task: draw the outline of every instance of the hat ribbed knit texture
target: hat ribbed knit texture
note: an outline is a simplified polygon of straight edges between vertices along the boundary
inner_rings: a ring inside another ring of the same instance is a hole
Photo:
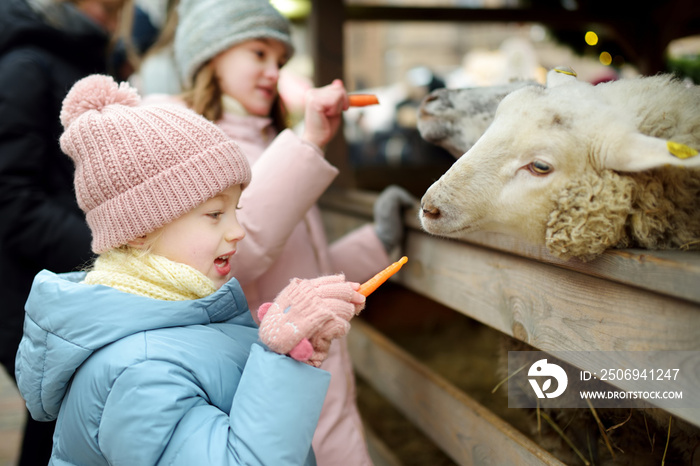
[[[119,85],[109,76],[92,75],[77,82],[64,99],[61,120],[65,130],[60,139],[61,149],[74,160],[75,168],[75,188],[78,204],[85,213],[93,235],[92,248],[97,254],[125,244],[171,222],[230,186],[249,183],[251,174],[249,163],[236,143],[231,140],[215,125],[189,109],[175,105],[161,105],[139,106],[140,96],[126,82]]]
[[[186,88],[190,88],[196,73],[202,65],[220,53],[225,51],[234,45],[253,39],[274,39],[283,43],[286,47],[290,59],[294,51],[290,35],[290,26],[288,20],[266,0],[181,0],[178,11],[179,20],[174,41],[175,58],[180,78]]]

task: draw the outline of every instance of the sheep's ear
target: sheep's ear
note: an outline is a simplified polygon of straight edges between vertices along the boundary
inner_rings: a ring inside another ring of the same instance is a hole
[[[566,66],[559,66],[552,69],[547,73],[546,86],[548,88],[552,88],[560,85],[569,83],[577,81],[577,75],[575,71],[571,68]]]
[[[615,147],[607,151],[607,155],[603,161],[603,168],[619,171],[635,172],[642,171],[667,165],[694,167],[700,167],[700,158],[696,149],[683,144],[643,135],[639,133],[632,133],[615,141]]]

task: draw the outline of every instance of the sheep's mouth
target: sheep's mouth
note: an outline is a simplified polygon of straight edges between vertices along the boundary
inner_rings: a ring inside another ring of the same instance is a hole
[[[448,230],[444,228],[444,222],[438,219],[430,219],[423,216],[421,218],[421,224],[424,230],[429,233],[440,236],[457,237],[474,231],[477,229],[474,224],[462,225],[452,228]]]
[[[438,143],[448,138],[451,133],[445,125],[444,122],[435,117],[421,115],[417,124],[419,132],[426,141],[433,143]]]
[[[445,233],[445,236],[453,236],[455,237],[464,235],[474,231],[475,230],[473,225],[466,225],[468,226],[461,227],[450,231]]]

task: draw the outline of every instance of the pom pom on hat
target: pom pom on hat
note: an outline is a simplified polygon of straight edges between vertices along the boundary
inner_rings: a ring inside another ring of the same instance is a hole
[[[124,82],[118,85],[111,76],[101,75],[91,75],[76,82],[69,92],[64,100],[60,116],[61,123],[65,129],[77,118],[86,112],[92,110],[101,111],[105,106],[117,104],[134,107],[140,104],[141,99],[136,90]]]
[[[75,166],[74,182],[77,201],[84,213],[93,235],[92,250],[99,253],[124,245],[169,223],[231,186],[240,184],[244,188],[250,181],[252,169],[238,146],[216,125],[183,105],[141,105],[138,93],[126,83],[118,84],[108,76],[92,75],[77,82],[65,98],[61,118],[65,130],[60,139],[61,150],[73,159]]]

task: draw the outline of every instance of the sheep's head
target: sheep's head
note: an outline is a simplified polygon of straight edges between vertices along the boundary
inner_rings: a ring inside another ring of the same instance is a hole
[[[546,246],[555,256],[590,259],[609,247],[626,245],[625,222],[632,208],[635,184],[630,178],[618,173],[642,171],[665,165],[699,165],[700,157],[683,160],[667,141],[638,133],[630,111],[612,105],[590,85],[563,74],[549,72],[547,88],[527,87],[507,95],[499,106],[493,123],[471,149],[454,164],[423,196],[420,218],[423,228],[430,233],[443,236],[458,237],[480,230],[503,232]]]
[[[419,109],[417,126],[422,138],[449,151],[452,155],[458,158],[471,148],[492,122],[498,105],[503,98],[513,91],[529,85],[540,86],[533,81],[518,81],[503,85],[457,89],[438,89],[433,91],[424,98]]]

